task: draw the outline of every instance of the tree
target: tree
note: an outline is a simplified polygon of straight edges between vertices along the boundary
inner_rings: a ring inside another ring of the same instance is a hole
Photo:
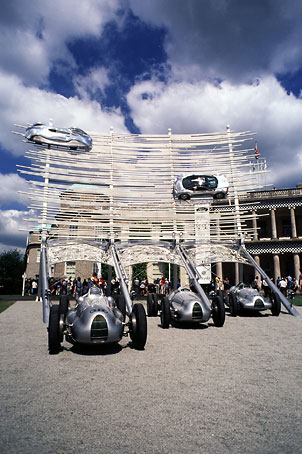
[[[22,275],[25,270],[25,266],[24,257],[16,248],[15,250],[5,251],[0,254],[0,294],[20,294],[22,289]]]

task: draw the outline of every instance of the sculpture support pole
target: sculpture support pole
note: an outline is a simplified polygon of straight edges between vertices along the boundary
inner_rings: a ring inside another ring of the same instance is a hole
[[[181,258],[181,259],[188,274],[190,279],[193,281],[196,291],[204,304],[204,308],[207,312],[207,315],[205,312],[204,315],[210,317],[211,310],[211,306],[209,301],[204,291],[198,281],[198,278],[202,277],[199,274],[197,270],[192,263],[184,250],[179,243],[176,246],[176,250]]]
[[[129,294],[128,287],[126,283],[125,278],[123,274],[123,268],[121,263],[117,252],[115,247],[113,243],[111,245],[111,249],[116,275],[118,277],[122,292],[122,293],[125,298],[125,300],[128,312],[129,317],[132,311],[132,301]]]
[[[50,295],[48,282],[47,271],[47,259],[46,250],[47,244],[45,235],[42,235],[41,249],[40,258],[40,285],[42,301],[43,311],[43,322],[48,323],[49,318],[50,304],[50,300],[49,302]]]

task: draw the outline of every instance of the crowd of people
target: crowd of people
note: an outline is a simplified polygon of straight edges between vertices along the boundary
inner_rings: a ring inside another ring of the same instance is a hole
[[[69,277],[69,279],[59,279],[51,278],[49,283],[50,289],[52,295],[59,295],[64,294],[69,295],[75,298],[86,294],[92,285],[96,285],[101,288],[104,294],[107,295],[108,289],[108,283],[102,277],[98,278],[96,273],[92,274],[91,278],[84,278],[83,280],[79,277],[75,278]],[[111,293],[119,293],[119,283],[117,279],[113,278],[111,280]]]
[[[26,279],[24,287],[24,294],[28,296],[31,295],[37,295],[38,289],[38,281],[35,279]]]
[[[64,294],[70,295],[75,298],[81,296],[86,293],[92,285],[96,285],[101,288],[106,296],[108,293],[108,285],[107,281],[93,273],[92,277],[82,280],[81,277],[65,279],[60,279],[50,278],[49,285],[52,296]],[[156,293],[166,295],[170,294],[173,289],[172,282],[167,278],[156,279],[152,282],[148,282],[148,279],[141,279],[135,278],[132,283],[132,289],[138,295],[144,296],[150,293]],[[302,293],[302,271],[299,277],[299,282],[296,278],[289,275],[285,277],[278,277],[276,284],[281,292],[287,297],[291,294],[298,292]],[[216,290],[220,289],[228,292],[233,285],[227,276],[222,280],[216,276],[215,280],[210,281],[209,290]],[[261,279],[257,275],[250,283],[251,287],[264,292],[265,297],[269,296],[270,292],[270,288],[265,279]],[[24,291],[25,295],[37,295],[38,289],[38,279],[27,279],[25,282],[25,287]],[[111,294],[120,294],[120,287],[118,279],[112,277],[111,282]],[[178,279],[177,288],[181,285]]]
[[[136,277],[133,281],[133,285],[132,290],[134,290],[137,295],[145,295],[149,293],[156,293],[166,295],[170,294],[172,290],[172,282],[168,278],[162,277],[161,279],[157,278],[152,282],[148,282],[148,279],[144,279],[140,280]],[[180,283],[178,280],[177,286],[180,287]]]
[[[282,293],[287,297],[292,292],[302,292],[302,272],[299,276],[299,282],[296,278],[289,275],[285,277],[278,277],[276,283],[277,286]],[[264,292],[264,296],[268,297],[271,291],[269,286],[265,279],[261,279],[258,275],[250,282],[251,287]],[[222,281],[219,277],[215,277],[215,281],[211,281],[210,286],[212,290],[216,290],[221,289],[227,292],[235,284],[231,284],[229,278],[227,277]],[[275,279],[270,278],[272,282]]]

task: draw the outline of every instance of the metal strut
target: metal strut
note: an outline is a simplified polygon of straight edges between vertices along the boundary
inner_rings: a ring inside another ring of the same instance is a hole
[[[210,317],[211,310],[211,306],[210,302],[201,286],[197,280],[201,277],[198,271],[190,259],[183,247],[177,242],[175,246],[175,249],[182,261],[185,268],[190,279],[193,281],[195,289],[198,294],[204,305],[208,310],[209,312],[208,316]]]
[[[242,244],[238,252],[241,252],[249,261],[252,264],[262,277],[264,279],[265,279],[268,285],[275,294],[277,294],[281,301],[283,305],[288,311],[290,313],[296,317],[301,318],[302,318],[301,316],[293,306],[281,292],[259,265],[257,263],[251,255]]]
[[[122,292],[123,296],[124,296],[127,308],[128,314],[129,317],[132,312],[132,305],[133,307],[132,301],[130,297],[128,288],[126,283],[127,277],[126,272],[121,262],[119,257],[115,246],[113,240],[111,243],[111,251],[114,263],[115,273],[116,271],[116,276],[118,277]]]
[[[41,247],[40,258],[39,283],[39,295],[42,299],[43,317],[43,322],[47,324],[49,320],[50,304],[50,293],[48,281],[47,264],[47,240],[45,235],[42,235]]]

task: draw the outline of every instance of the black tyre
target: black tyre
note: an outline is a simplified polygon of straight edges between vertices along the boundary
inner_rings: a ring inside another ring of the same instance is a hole
[[[224,292],[220,289],[217,290],[217,295],[222,298],[224,297]]]
[[[279,296],[275,293],[273,293],[270,297],[270,298],[272,305],[271,311],[273,316],[279,316],[279,315],[281,311],[281,302]]]
[[[190,199],[190,195],[186,193],[184,193],[180,195],[179,198],[181,200],[188,200]]]
[[[215,198],[217,199],[221,199],[225,198],[225,194],[223,192],[219,192],[215,194]]]
[[[59,353],[61,349],[60,316],[61,316],[60,311],[59,305],[53,305],[50,309],[49,323],[48,328],[48,343],[49,353],[51,354],[55,354]]]
[[[129,325],[130,331],[130,336],[133,343],[133,347],[139,350],[143,350],[146,343],[147,337],[147,322],[145,310],[141,303],[137,303],[133,305],[132,312],[130,316],[130,321]]]
[[[147,314],[149,317],[153,316],[153,303],[152,294],[149,293],[147,296]]]
[[[161,327],[165,329],[169,328],[169,327],[171,320],[170,305],[169,301],[167,297],[165,297],[162,299],[161,308]]]
[[[119,309],[123,316],[123,320],[125,321],[126,315],[126,304],[125,299],[123,295],[117,295],[116,300],[116,304],[118,309]]]
[[[62,295],[60,296],[59,309],[59,313],[63,315],[64,321],[65,322],[66,315],[68,311],[69,307],[69,299],[67,295]]]
[[[153,315],[156,317],[158,313],[159,308],[158,301],[158,295],[156,294],[152,294],[153,306]]]
[[[225,319],[225,308],[224,303],[222,298],[218,296],[216,296],[213,301],[212,306],[212,316],[214,324],[217,327],[221,327],[224,325]]]
[[[231,315],[235,317],[238,315],[239,311],[239,304],[236,295],[232,294],[234,293],[229,293],[229,307]]]

